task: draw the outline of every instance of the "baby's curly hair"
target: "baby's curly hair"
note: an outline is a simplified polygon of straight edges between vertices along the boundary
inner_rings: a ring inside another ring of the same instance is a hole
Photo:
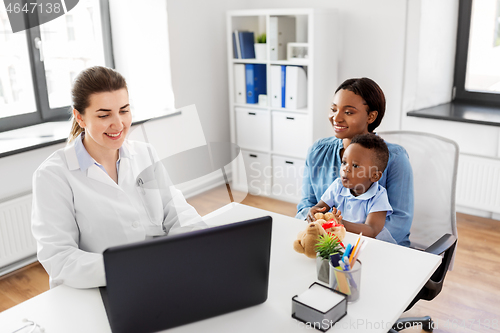
[[[375,134],[371,133],[355,135],[351,141],[351,145],[355,143],[360,145],[365,148],[372,150],[374,153],[373,155],[374,159],[373,161],[376,165],[379,171],[384,171],[387,165],[389,157],[389,151],[386,144],[382,138]]]

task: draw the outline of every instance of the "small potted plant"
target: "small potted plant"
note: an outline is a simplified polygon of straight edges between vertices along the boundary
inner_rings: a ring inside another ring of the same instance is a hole
[[[317,253],[316,263],[318,278],[321,282],[329,283],[329,263],[331,254],[339,253],[343,253],[343,248],[340,240],[337,236],[329,234],[319,236],[318,242],[316,244],[315,249]]]
[[[266,34],[265,33],[258,35],[256,38],[256,42],[254,45],[255,54],[255,58],[258,60],[266,60],[266,51],[267,53],[266,46],[267,46],[266,41]]]

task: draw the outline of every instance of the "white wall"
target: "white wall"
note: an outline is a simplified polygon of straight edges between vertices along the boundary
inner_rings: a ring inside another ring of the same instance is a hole
[[[188,105],[195,104],[208,142],[230,141],[229,126],[229,112],[226,45],[226,23],[225,12],[232,5],[230,0],[201,0],[175,1],[167,0],[168,23],[170,42],[170,50],[172,77],[176,109]],[[232,1],[238,3],[243,1]]]
[[[59,144],[31,151],[0,158],[0,174],[2,186],[0,186],[0,203],[8,198],[13,198],[31,192],[32,186],[32,175],[39,165],[55,150],[64,146],[64,144]]]
[[[341,39],[338,44],[339,50],[339,82],[351,77],[367,76],[378,82],[386,94],[388,110],[379,130],[413,130],[433,133],[452,139],[458,143],[462,153],[493,157],[500,156],[500,131],[497,127],[411,117],[405,116],[408,111],[450,102],[453,82],[458,5],[457,0],[381,0],[371,1],[355,0],[351,1],[329,0],[243,0],[237,1],[167,0],[170,35],[173,85],[177,106],[193,103],[197,105],[208,140],[225,140],[229,138],[227,82],[227,60],[225,40],[225,11],[235,9],[280,8],[336,8],[340,15]],[[471,210],[459,207],[460,211],[488,217],[498,217],[488,212]],[[199,71],[205,74],[196,76]]]
[[[405,42],[406,2],[401,0],[355,1],[319,0],[241,0],[237,1],[221,0],[167,0],[167,8],[169,24],[173,88],[177,107],[196,103],[208,141],[222,141],[229,140],[229,114],[225,14],[227,10],[267,8],[338,8],[340,13],[343,40],[339,40],[338,46],[340,51],[339,77],[340,81],[353,77],[367,76],[379,83],[387,97],[387,113],[380,130],[399,129],[401,113]]]
[[[148,0],[147,10],[133,10],[132,2],[111,0],[112,19],[123,27],[113,31],[116,63],[118,69],[126,75],[131,86],[143,88],[139,98],[146,104],[168,107],[173,99],[168,93],[169,82],[165,78],[170,66],[176,108],[196,104],[207,141],[226,141],[230,139],[225,14],[227,10],[265,8],[336,8],[340,15],[341,38],[338,43],[339,53],[339,81],[352,77],[368,76],[379,83],[387,97],[387,112],[379,131],[405,129],[436,133],[457,141],[463,153],[500,158],[500,131],[497,127],[418,118],[405,116],[407,111],[447,102],[451,99],[456,34],[457,0],[370,0],[307,0]],[[4,178],[17,170],[22,180],[18,183],[8,179],[8,190],[0,190],[0,199],[29,190],[32,170],[56,147],[0,159],[0,169]],[[126,27],[128,20],[132,20],[134,28]],[[116,15],[118,7],[122,7],[120,15]]]

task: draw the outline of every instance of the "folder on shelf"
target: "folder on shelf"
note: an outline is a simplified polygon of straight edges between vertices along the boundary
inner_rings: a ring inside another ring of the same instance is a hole
[[[271,106],[277,108],[285,108],[286,98],[286,66],[282,65],[272,65],[270,70],[271,80]]]
[[[266,75],[266,64],[245,64],[246,88],[246,103],[250,104],[254,104],[258,103],[258,96],[261,94],[267,94]]]
[[[234,64],[234,88],[235,94],[234,99],[235,103],[240,104],[245,104],[246,102],[246,92],[245,69],[245,65],[243,64]]]
[[[298,109],[303,108],[307,106],[307,80],[306,73],[304,68],[300,66],[286,66],[286,88],[285,86],[286,94],[286,108],[293,109]]]
[[[284,108],[286,107],[286,68],[287,66],[282,65],[281,68],[281,107]]]
[[[270,72],[271,92],[270,90],[271,98],[271,106],[275,108],[282,108],[282,87],[284,84],[282,81],[282,66],[278,65],[270,65]]]
[[[241,59],[241,53],[239,37],[239,31],[237,30],[236,29],[233,33],[233,45],[234,51],[233,49],[233,54],[236,54],[235,58],[237,59]]]
[[[233,57],[234,59],[238,59],[240,58],[239,53],[237,38],[237,31],[234,31],[232,34],[233,52]]]
[[[287,43],[294,42],[296,41],[296,30],[295,17],[279,16],[271,16],[270,19],[269,35],[267,39],[270,46],[270,60],[287,60],[287,55],[286,53],[287,49]]]
[[[245,31],[239,31],[238,33],[240,49],[241,51],[241,59],[255,59],[254,40],[254,34],[253,32]]]

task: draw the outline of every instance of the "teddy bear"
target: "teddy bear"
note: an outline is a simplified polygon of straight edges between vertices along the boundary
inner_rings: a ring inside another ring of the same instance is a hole
[[[342,241],[345,237],[346,231],[345,227],[339,222],[337,217],[331,212],[324,213],[326,214],[321,213],[317,213],[313,216],[316,218],[316,222],[319,222],[327,233],[334,234]]]
[[[306,230],[300,232],[293,244],[294,250],[299,253],[304,253],[308,258],[316,258],[316,251],[315,247],[318,241],[320,236],[329,234],[334,235],[342,242],[346,234],[345,226],[337,222],[337,218],[333,213],[329,212],[324,214],[319,212],[315,214],[316,221],[308,224]]]
[[[326,221],[322,223],[324,223],[327,221],[335,220],[335,222],[339,223],[336,216],[331,212],[326,212],[328,213],[315,213],[314,216],[316,220],[321,220]]]
[[[306,230],[302,231],[298,234],[297,239],[293,242],[293,249],[299,253],[304,253],[307,257],[312,258],[316,258],[316,253],[315,246],[318,240],[319,236],[326,235],[326,232],[322,226],[319,222],[316,221],[308,224]]]

